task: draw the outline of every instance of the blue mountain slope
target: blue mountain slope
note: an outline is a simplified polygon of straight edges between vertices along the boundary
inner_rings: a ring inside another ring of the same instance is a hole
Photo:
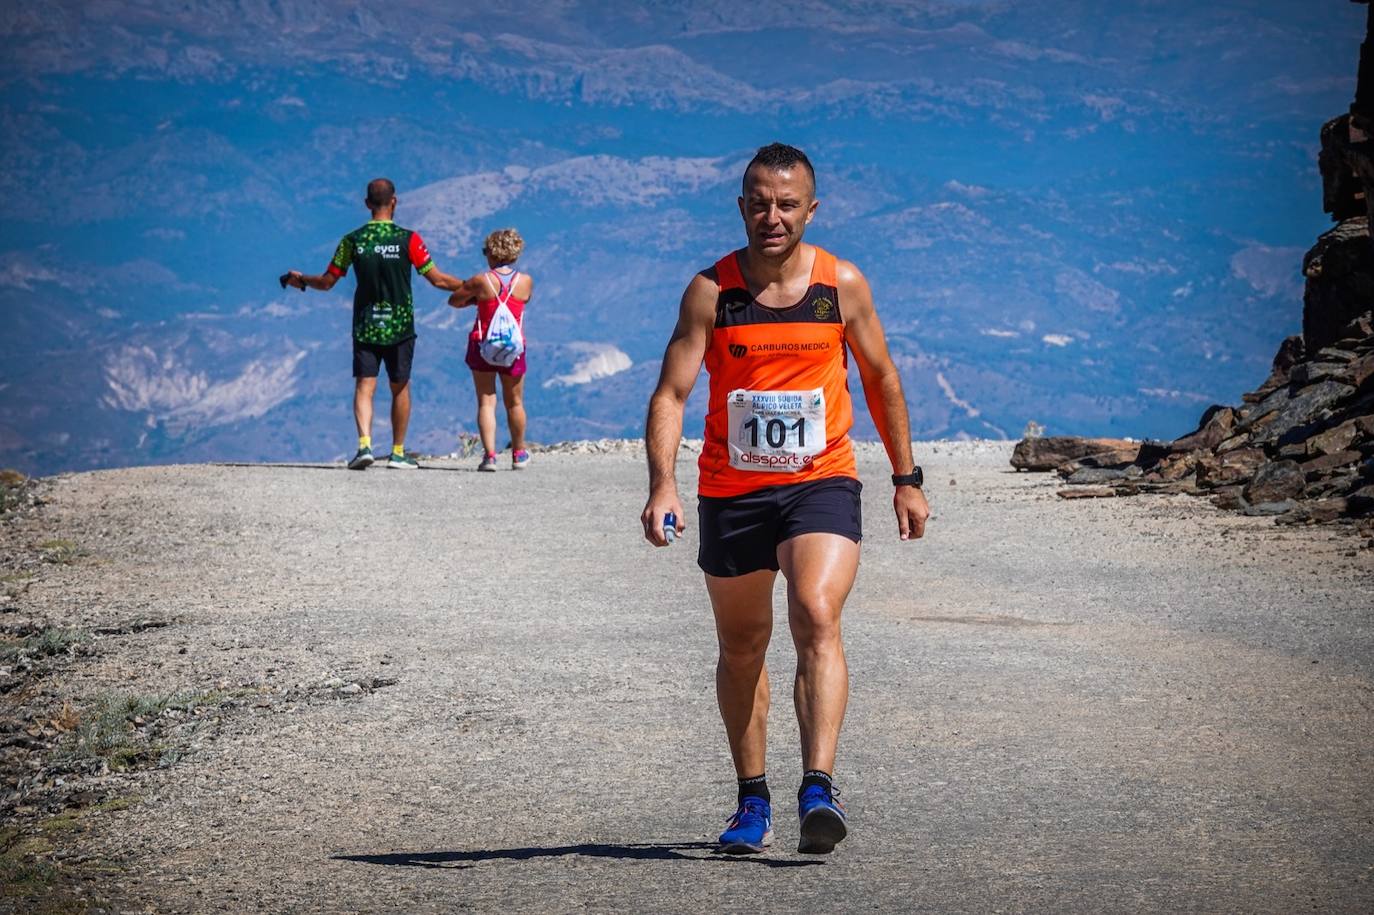
[[[10,332],[0,339],[0,463],[47,470],[175,460],[338,457],[351,447],[347,340],[351,279],[327,295],[278,290],[274,277],[288,267],[321,271],[338,238],[367,217],[359,202],[366,179],[386,173],[400,186],[400,221],[421,230],[445,270],[477,271],[481,236],[500,225],[520,226],[539,288],[530,312],[532,434],[538,439],[636,434],[682,288],[693,274],[742,241],[735,205],[740,170],[755,146],[779,138],[804,146],[818,163],[822,205],[810,238],[857,262],[869,277],[907,385],[916,435],[1016,435],[1030,418],[1061,432],[1170,435],[1186,430],[1209,401],[1231,400],[1262,377],[1278,340],[1300,324],[1299,254],[1324,226],[1314,159],[1318,124],[1349,104],[1363,10],[1339,3],[1316,19],[1306,3],[1137,4],[957,2],[788,4],[749,22],[729,3],[436,5],[290,2],[86,4],[69,2],[0,11],[9,54],[0,64],[0,192],[18,202],[0,228],[0,303]],[[470,381],[461,359],[470,312],[453,312],[421,281],[413,447],[442,452],[473,426]],[[861,407],[857,433],[873,434]]]

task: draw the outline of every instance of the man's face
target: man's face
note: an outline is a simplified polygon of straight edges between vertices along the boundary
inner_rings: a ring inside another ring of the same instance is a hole
[[[756,166],[747,174],[743,196],[739,198],[739,207],[745,223],[750,249],[764,256],[784,256],[801,241],[806,226],[814,216],[818,203],[814,198],[814,188],[809,174],[804,166],[798,165],[788,169],[778,170]]]

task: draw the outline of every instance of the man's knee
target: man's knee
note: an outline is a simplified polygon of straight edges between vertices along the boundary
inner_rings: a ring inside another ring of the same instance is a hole
[[[789,607],[789,617],[792,631],[799,650],[826,650],[839,644],[841,629],[840,623],[842,604],[817,592],[817,594],[797,594]]]
[[[745,668],[754,666],[761,662],[767,650],[771,634],[771,627],[759,626],[757,627],[732,629],[718,633],[719,650],[721,662],[730,668]]]

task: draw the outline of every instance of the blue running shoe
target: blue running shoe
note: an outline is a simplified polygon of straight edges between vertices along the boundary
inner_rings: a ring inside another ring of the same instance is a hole
[[[770,803],[758,797],[748,796],[742,800],[738,809],[728,822],[727,828],[719,837],[719,851],[728,854],[749,854],[762,852],[772,841],[773,835]]]
[[[824,786],[812,785],[803,792],[799,800],[800,834],[798,852],[805,854],[828,854],[847,836],[846,815],[841,805]]]

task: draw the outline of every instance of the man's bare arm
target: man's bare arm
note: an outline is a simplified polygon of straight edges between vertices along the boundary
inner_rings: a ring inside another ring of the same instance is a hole
[[[337,283],[339,276],[329,272],[319,275],[304,275],[300,271],[290,270],[279,279],[283,288],[289,285],[304,291],[308,287],[323,291],[329,291]]]
[[[422,274],[432,285],[440,289],[452,292],[462,289],[465,281],[443,272],[436,267],[434,268]]]
[[[908,411],[899,373],[891,357],[867,282],[852,264],[842,261],[836,274],[845,321],[845,336],[859,371],[867,404],[888,455],[894,474],[910,474],[915,466],[911,447]],[[901,485],[894,494],[894,509],[897,514],[900,538],[904,540],[922,537],[929,512],[924,495],[919,489]]]
[[[678,496],[675,465],[681,439],[685,405],[697,378],[710,339],[718,287],[709,278],[699,275],[692,280],[682,298],[678,320],[666,349],[657,386],[650,400],[646,422],[645,440],[649,474],[649,497],[641,517],[646,538],[657,547],[668,543],[662,532],[663,517],[670,511],[678,517],[676,528],[679,533],[686,529],[684,513]]]

